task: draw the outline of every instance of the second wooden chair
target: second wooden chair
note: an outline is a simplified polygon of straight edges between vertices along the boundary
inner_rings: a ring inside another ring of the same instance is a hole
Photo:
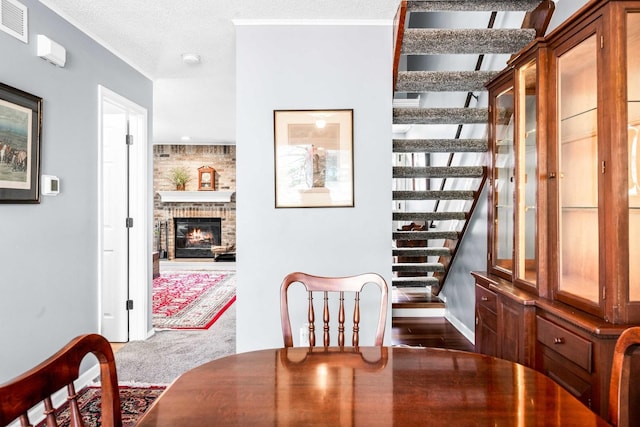
[[[636,369],[636,375],[640,365],[637,353],[640,353],[640,327],[632,327],[625,330],[618,338],[614,351],[609,392],[609,417],[612,424],[618,427],[623,427],[640,426],[640,411],[637,407],[637,402],[633,402],[633,398],[637,399],[640,395],[640,391],[637,386],[638,380],[632,380],[631,375],[633,371],[632,366]],[[632,365],[632,355],[635,352],[635,365]]]
[[[330,345],[330,314],[329,293],[339,294],[339,306],[337,316],[338,329],[337,334],[338,346],[344,346],[345,338],[345,309],[344,296],[345,292],[354,293],[352,339],[351,345],[355,347],[359,346],[360,330],[360,293],[365,285],[371,283],[377,286],[380,290],[380,296],[379,311],[375,335],[375,346],[383,346],[387,314],[388,300],[388,287],[386,281],[379,275],[375,273],[368,273],[345,277],[322,277],[299,272],[287,274],[281,285],[281,321],[285,347],[293,347],[293,339],[289,311],[288,296],[289,286],[298,282],[304,285],[308,293],[308,307],[307,320],[309,327],[309,347],[316,346],[315,331],[315,312],[313,304],[313,292],[322,292],[324,299],[322,318],[323,324],[323,343],[325,347]]]

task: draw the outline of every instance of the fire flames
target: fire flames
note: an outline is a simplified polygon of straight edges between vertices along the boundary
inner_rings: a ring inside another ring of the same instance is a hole
[[[200,228],[193,228],[186,234],[187,246],[200,246],[209,245],[213,244],[213,233],[201,230]]]

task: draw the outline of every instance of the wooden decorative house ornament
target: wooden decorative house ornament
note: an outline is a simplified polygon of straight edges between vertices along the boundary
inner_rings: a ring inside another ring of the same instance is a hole
[[[215,170],[208,166],[203,166],[198,169],[198,191],[209,191],[214,190],[215,186]]]

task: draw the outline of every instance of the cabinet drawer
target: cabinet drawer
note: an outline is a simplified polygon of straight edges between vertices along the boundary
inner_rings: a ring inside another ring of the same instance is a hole
[[[588,374],[580,373],[581,369],[577,367],[573,369],[568,368],[567,363],[564,358],[547,349],[546,353],[543,357],[543,361],[542,372],[564,388],[577,398],[588,407],[592,409],[593,403],[593,387],[588,377]]]
[[[481,286],[476,285],[476,304],[481,305],[495,313],[497,313],[497,301],[496,303],[497,298],[495,293],[488,290]]]
[[[588,372],[592,372],[592,342],[589,341],[560,326],[537,315],[536,322],[536,335],[538,341]]]

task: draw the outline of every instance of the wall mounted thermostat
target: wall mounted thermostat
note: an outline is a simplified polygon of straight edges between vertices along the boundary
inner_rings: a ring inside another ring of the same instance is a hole
[[[60,191],[60,181],[58,177],[50,175],[42,175],[41,191],[42,195],[57,195]]]

